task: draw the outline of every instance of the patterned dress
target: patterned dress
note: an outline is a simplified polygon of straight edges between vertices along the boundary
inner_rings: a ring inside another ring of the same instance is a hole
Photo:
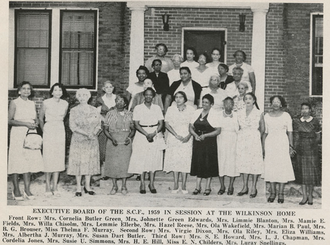
[[[295,149],[297,153],[297,157],[295,167],[294,169],[296,177],[296,182],[300,184],[309,185],[319,186],[321,183],[321,166],[318,153],[318,145],[316,139],[316,132],[320,131],[320,127],[319,122],[316,118],[310,117],[310,119],[304,120],[298,118],[294,120],[295,144]]]
[[[105,117],[107,113],[110,109],[111,108],[115,106],[115,100],[116,96],[114,93],[111,97],[113,98],[109,99],[107,98],[105,93],[105,95],[104,96],[97,98],[96,105],[97,109],[98,108],[100,107],[101,111],[100,112],[103,117]],[[105,160],[105,155],[107,139],[107,138],[102,130],[98,137],[99,143],[100,157],[100,159],[103,163]]]
[[[164,171],[168,172],[172,171],[188,173],[190,172],[192,155],[192,137],[188,142],[184,143],[179,140],[175,138],[175,136],[168,132],[167,143],[167,147],[165,153],[164,167]],[[189,124],[191,117],[195,110],[192,106],[186,106],[185,110],[179,111],[176,105],[175,105],[168,108],[165,118],[165,122],[168,122],[169,124],[178,135],[185,137],[189,134]]]
[[[287,112],[283,112],[280,116],[276,117],[272,117],[267,113],[264,118],[265,122],[265,132],[268,134],[265,140],[265,172],[264,177],[265,181],[284,183],[291,181],[295,179],[289,151],[289,142],[287,132],[292,132],[292,121],[290,116]]]
[[[43,154],[44,168],[44,172],[57,172],[65,170],[65,132],[63,120],[66,114],[68,107],[68,103],[64,100],[55,101],[53,98],[51,98],[44,101],[43,104],[45,112],[45,122],[43,132]]]
[[[24,126],[12,126],[10,134],[10,142],[8,158],[8,174],[12,174],[14,173],[19,174],[33,172],[38,172],[43,171],[43,162],[40,150],[35,150],[27,149],[23,148],[24,142],[28,128]],[[18,98],[12,101],[16,106],[15,114],[13,119],[20,121],[33,123],[36,118],[36,114],[35,103],[29,100],[23,100],[20,96]]]
[[[86,107],[83,108],[79,105],[70,110],[70,128],[73,133],[72,136],[70,148],[69,163],[67,173],[70,175],[95,175],[100,173],[99,152],[99,146],[97,137],[90,139],[86,136],[78,132],[81,130],[89,134],[98,130],[96,129],[101,129],[101,123],[99,111],[94,107],[88,105],[87,109],[86,111]]]
[[[113,178],[125,178],[131,176],[128,172],[129,163],[132,151],[132,144],[125,145],[125,140],[128,136],[131,130],[132,125],[133,127],[132,113],[126,110],[121,113],[115,109],[108,112],[105,119],[104,125],[109,127],[109,131],[112,137],[117,141],[118,145],[114,146],[111,140],[108,140],[106,146],[106,152],[104,170],[104,175]]]
[[[253,174],[261,174],[264,172],[264,168],[262,152],[261,137],[259,129],[258,131],[260,118],[262,112],[254,107],[248,116],[246,114],[246,110],[242,110],[238,112],[238,116],[239,128],[237,139],[237,152],[236,165],[238,173]]]

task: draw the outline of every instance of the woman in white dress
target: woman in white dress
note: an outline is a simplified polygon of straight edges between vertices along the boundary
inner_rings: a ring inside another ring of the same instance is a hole
[[[63,84],[56,83],[51,87],[50,92],[51,98],[44,100],[40,111],[39,116],[40,126],[43,131],[43,151],[44,171],[46,174],[46,190],[45,195],[48,196],[54,195],[57,196],[61,196],[57,186],[58,182],[59,172],[65,170],[65,130],[63,121],[68,109],[68,102],[60,98],[67,97],[67,93]],[[52,178],[52,187],[51,184],[51,176]]]
[[[148,68],[144,66],[141,66],[137,69],[136,74],[138,80],[136,83],[129,85],[129,86],[126,90],[129,94],[128,98],[130,101],[129,109],[131,106],[131,104],[134,97],[137,93],[142,92],[144,91],[143,84],[144,80],[149,76],[149,72]]]
[[[12,174],[13,190],[12,195],[15,200],[24,200],[19,188],[18,174],[23,174],[24,186],[23,196],[28,199],[33,199],[35,198],[31,192],[30,187],[30,173],[43,171],[43,163],[40,149],[36,150],[26,149],[23,147],[25,138],[28,130],[34,130],[38,127],[38,123],[35,103],[28,98],[33,97],[33,86],[28,82],[22,82],[19,86],[17,90],[19,97],[11,101],[10,104],[8,114],[8,123],[11,127],[10,136],[10,143],[8,157],[8,174]]]
[[[167,73],[169,80],[169,87],[175,81],[177,81],[181,79],[180,76],[180,67],[183,60],[182,56],[178,54],[174,54],[171,60],[172,60],[174,67],[173,69],[167,72]]]
[[[257,195],[257,189],[256,187],[258,176],[264,172],[264,165],[262,151],[261,136],[264,132],[264,123],[263,114],[258,108],[255,95],[252,93],[247,93],[244,98],[244,101],[246,105],[245,109],[238,112],[238,117],[239,129],[237,139],[237,154],[236,163],[237,171],[243,175],[243,186],[242,190],[238,194],[238,196],[242,196],[249,193],[248,183],[249,175],[252,175],[253,179],[252,188],[250,198],[255,198]]]
[[[248,87],[246,83],[244,82],[239,82],[237,85],[238,94],[235,98],[234,96],[234,111],[238,111],[244,109],[245,109],[244,97],[247,91]]]
[[[172,193],[177,193],[181,190],[183,194],[187,194],[189,192],[186,188],[187,173],[191,172],[190,171],[192,154],[192,140],[191,135],[189,131],[189,124],[191,117],[195,110],[194,108],[185,104],[187,100],[187,96],[183,91],[179,91],[174,95],[176,104],[168,108],[165,118],[165,126],[168,131],[167,144],[164,163],[164,171],[169,172],[173,171],[174,181],[174,188]],[[183,187],[179,188],[179,173],[182,177],[182,186]]]
[[[209,86],[209,82],[211,75],[215,74],[214,70],[211,68],[206,66],[206,63],[208,58],[206,54],[205,53],[199,55],[198,60],[199,66],[193,69],[191,69],[192,77],[193,80],[200,84],[202,88],[206,88]]]
[[[233,74],[233,70],[235,67],[239,67],[243,70],[242,81],[246,82],[247,83],[249,87],[248,92],[252,92],[255,93],[256,87],[256,80],[254,71],[251,65],[245,63],[246,59],[246,54],[245,52],[241,50],[237,50],[233,55],[235,59],[235,63],[230,66],[229,67],[229,72],[228,72],[230,75]]]
[[[195,61],[195,57],[197,56],[197,53],[195,49],[196,48],[190,47],[188,49],[187,47],[186,54],[186,61],[185,61],[182,63],[181,63],[180,67],[187,67],[191,70],[199,66],[198,62]]]
[[[153,98],[155,97],[156,93],[152,88],[147,88],[144,92],[145,100],[143,104],[138,105],[134,108],[133,117],[134,124],[137,131],[132,144],[132,153],[129,166],[128,173],[141,174],[140,185],[140,194],[146,194],[145,183],[145,172],[150,172],[150,182],[148,186],[151,193],[157,193],[154,184],[155,171],[162,170],[163,160],[163,151],[165,148],[165,143],[161,132],[164,124],[164,118],[160,107],[152,103]]]
[[[218,67],[221,62],[220,63],[221,54],[220,49],[216,48],[213,48],[211,54],[212,60],[213,61],[206,64],[206,66],[210,67],[213,73],[218,73]]]
[[[290,115],[281,109],[286,106],[284,98],[281,96],[274,96],[270,98],[272,110],[264,116],[265,124],[265,133],[263,137],[263,141],[265,152],[265,172],[264,176],[265,180],[270,182],[271,193],[268,199],[268,202],[273,202],[276,197],[276,183],[279,183],[278,199],[278,203],[284,203],[284,187],[286,182],[295,180],[295,178],[290,156],[294,154],[293,145],[292,122]]]
[[[233,112],[234,102],[231,97],[224,98],[224,109],[220,115],[221,134],[217,137],[218,151],[219,178],[220,182],[220,189],[218,195],[224,194],[226,189],[224,182],[224,177],[228,176],[230,181],[227,193],[229,195],[233,195],[234,189],[233,185],[236,176],[240,176],[236,169],[236,157],[237,135],[238,129],[239,127],[236,112]]]
[[[212,109],[219,111],[223,110],[223,100],[228,96],[226,92],[226,91],[219,87],[220,83],[220,78],[218,75],[214,74],[209,78],[209,84],[208,88],[203,89],[201,95],[200,103],[199,108],[202,108],[202,97],[207,94],[209,94],[213,96],[214,98],[214,104],[212,107]]]

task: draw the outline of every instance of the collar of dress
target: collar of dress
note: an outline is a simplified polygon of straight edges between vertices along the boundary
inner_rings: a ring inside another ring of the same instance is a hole
[[[312,121],[313,117],[311,115],[308,119],[304,119],[304,117],[301,117],[300,120],[302,122],[306,122],[304,121],[308,122]]]

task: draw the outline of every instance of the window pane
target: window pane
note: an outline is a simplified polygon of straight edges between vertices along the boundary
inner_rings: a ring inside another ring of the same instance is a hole
[[[61,29],[61,83],[62,83],[68,86],[93,86],[95,79],[95,44],[95,31],[96,11],[61,11],[62,16]]]
[[[16,13],[15,48],[16,52],[15,59],[15,86],[16,86],[23,81],[28,81],[37,86],[45,86],[49,85],[49,70],[50,66],[49,62],[50,54],[50,20],[51,16],[50,11],[27,11],[17,10]]]
[[[35,85],[47,85],[48,77],[48,50],[42,49],[18,49],[17,52],[17,70],[19,71],[17,74],[17,80],[19,84],[24,81],[28,81]]]

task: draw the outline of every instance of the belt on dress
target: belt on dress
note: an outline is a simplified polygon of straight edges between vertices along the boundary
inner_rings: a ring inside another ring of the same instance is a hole
[[[154,127],[159,125],[157,124],[153,124],[155,125],[139,125],[142,127]]]

